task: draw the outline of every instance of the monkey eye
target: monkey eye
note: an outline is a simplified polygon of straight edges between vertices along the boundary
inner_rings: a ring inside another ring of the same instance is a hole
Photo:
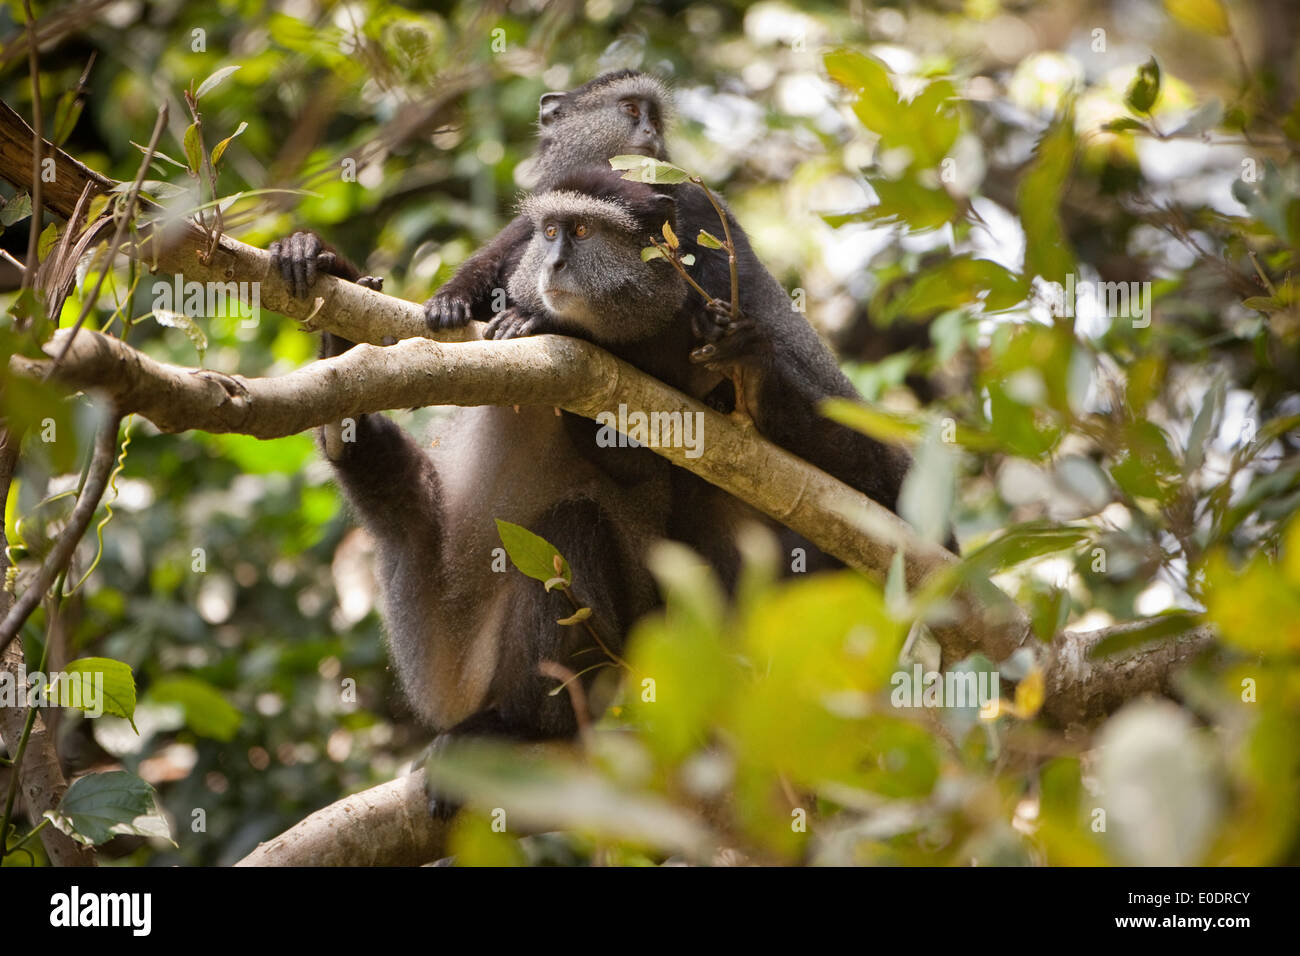
[[[591,233],[590,227],[585,223],[580,222],[575,225],[573,232],[575,238],[580,239],[588,238]]]
[[[637,105],[634,102],[626,101],[621,104],[622,111],[634,119],[640,119],[640,111]]]
[[[555,239],[558,234],[558,230],[555,224],[547,224],[544,228],[544,234],[547,239]]]

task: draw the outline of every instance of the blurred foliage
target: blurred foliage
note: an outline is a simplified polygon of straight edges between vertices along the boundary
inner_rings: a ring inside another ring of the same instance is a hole
[[[420,301],[505,221],[526,175],[539,94],[627,65],[663,74],[678,91],[673,159],[727,196],[764,259],[840,350],[870,407],[827,408],[847,424],[913,446],[919,463],[902,495],[904,516],[936,537],[954,520],[964,549],[963,580],[993,580],[1029,613],[1040,638],[1125,620],[1146,622],[1122,643],[1152,645],[1208,621],[1222,639],[1176,677],[1181,701],[1136,701],[1088,733],[1067,736],[1038,717],[1043,678],[1023,659],[996,665],[1017,690],[1000,708],[897,706],[912,673],[937,667],[937,648],[911,625],[937,610],[934,601],[845,572],[781,582],[771,541],[747,539],[745,580],[730,600],[691,556],[669,546],[654,558],[667,606],[636,627],[619,702],[580,744],[540,756],[487,746],[450,754],[435,771],[466,803],[451,847],[462,864],[713,861],[921,864],[1300,863],[1300,455],[1300,311],[1292,279],[1300,242],[1300,85],[1294,48],[1300,12],[1285,0],[831,3],[447,3],[412,9],[382,3],[124,2],[104,6],[39,57],[46,129],[92,169],[133,180],[160,100],[172,108],[145,190],[174,214],[219,208],[224,228],[259,246],[303,225],[319,230],[396,295]],[[426,742],[387,671],[366,539],[352,528],[308,435],[268,442],[240,436],[164,435],[136,420],[101,545],[88,534],[68,582],[95,570],[49,622],[38,611],[23,634],[30,668],[108,656],[133,669],[132,720],[50,712],[70,775],[94,771],[55,824],[105,840],[103,856],[137,864],[228,863],[337,797],[391,778]],[[282,317],[156,310],[152,276],[111,268],[87,319],[164,361],[250,375],[280,374],[311,359],[315,343]],[[27,425],[21,468],[4,515],[13,555],[27,569],[45,553],[68,511],[98,419],[89,401],[6,376],[4,416]],[[31,199],[3,187],[0,244],[21,261],[27,252]],[[60,322],[75,322],[103,271],[103,241],[83,260]],[[127,794],[139,827],[119,830],[93,814],[98,789]],[[25,56],[5,60],[3,101],[32,116]],[[11,318],[0,330],[4,354],[31,353],[49,326],[18,333]],[[174,844],[157,836],[136,778],[152,784]],[[40,314],[11,272],[4,301],[12,316]],[[993,675],[993,663],[974,655],[949,672],[974,683]],[[16,37],[22,16],[8,4],[0,34]],[[418,430],[436,410],[395,415]],[[506,829],[567,832],[518,839]],[[198,93],[197,124],[181,96]],[[75,93],[93,51],[83,103]]]

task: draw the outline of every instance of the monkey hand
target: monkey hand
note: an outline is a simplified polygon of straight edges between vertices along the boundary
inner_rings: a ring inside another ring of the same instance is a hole
[[[732,318],[729,303],[714,301],[692,316],[692,328],[697,337],[704,340],[704,344],[692,350],[690,358],[693,363],[711,366],[734,364],[742,360],[756,356],[765,342],[758,325],[744,313]]]
[[[353,265],[324,243],[313,232],[299,231],[287,238],[273,242],[269,247],[273,266],[277,268],[294,297],[307,298],[318,273],[333,275],[346,279],[355,280],[358,272]],[[363,277],[369,280],[378,281],[382,286],[382,280],[375,277]],[[361,282],[369,288],[379,287]]]
[[[426,323],[431,331],[437,331],[462,327],[468,324],[472,316],[472,303],[470,298],[457,292],[449,283],[423,304]]]
[[[520,309],[517,305],[504,310],[493,317],[484,329],[483,338],[501,340],[531,336],[542,332],[540,318]]]

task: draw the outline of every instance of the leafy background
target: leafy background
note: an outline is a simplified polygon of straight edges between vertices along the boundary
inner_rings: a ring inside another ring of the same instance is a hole
[[[1300,237],[1300,112],[1294,44],[1300,13],[1284,0],[1127,2],[668,3],[592,0],[584,4],[146,3],[124,0],[87,14],[80,29],[41,55],[42,98],[67,151],[112,177],[133,179],[160,100],[172,106],[153,191],[179,210],[205,200],[186,171],[184,89],[238,65],[200,100],[207,149],[239,130],[218,164],[221,197],[263,189],[226,207],[227,228],[257,246],[304,226],[318,230],[398,295],[420,302],[509,217],[532,145],[538,95],[626,65],[661,73],[678,91],[673,157],[726,195],[764,259],[836,345],[871,409],[840,412],[862,429],[910,441],[920,464],[904,496],[904,514],[938,538],[951,517],[973,573],[988,574],[1032,614],[1038,635],[1147,619],[1146,640],[1167,640],[1205,620],[1219,627],[1218,646],[1178,675],[1179,703],[1138,701],[1099,726],[1068,735],[1037,718],[1031,696],[989,722],[968,709],[892,709],[889,680],[919,606],[848,573],[774,584],[775,556],[761,538],[748,543],[749,575],[733,605],[672,549],[655,559],[670,604],[637,630],[625,697],[582,747],[552,755],[478,750],[446,765],[443,783],[479,807],[526,804],[532,827],[576,826],[568,836],[516,839],[493,832],[486,812],[464,813],[452,841],[460,862],[643,862],[685,858],[874,863],[1296,863],[1300,773],[1300,487],[1297,304],[1291,278]],[[367,542],[352,526],[309,437],[167,436],[136,420],[99,562],[50,628],[38,613],[23,635],[33,668],[48,642],[51,666],[92,654],[128,663],[139,693],[133,721],[51,713],[69,774],[124,769],[153,785],[175,842],[119,835],[100,856],[132,864],[227,864],[335,798],[394,777],[426,743],[386,664]],[[150,276],[113,271],[90,318],[162,360],[250,375],[282,374],[314,357],[314,340],[274,314],[245,329],[235,315],[200,316],[189,331],[151,319]],[[9,382],[5,415],[59,423],[60,441],[29,437],[5,518],[11,538],[39,557],[74,485],[94,424],[92,407]],[[1150,324],[1113,315],[1086,296],[1063,318],[1043,304],[1042,281],[1150,282]],[[27,117],[33,96],[22,62],[7,61],[0,96]],[[29,229],[19,200],[3,211],[2,247],[22,259]],[[103,262],[90,262],[63,311],[73,321]],[[467,74],[474,80],[431,118],[421,110]],[[68,96],[95,53],[80,115]],[[908,644],[904,661],[935,662],[924,639]],[[22,15],[10,4],[0,34],[16,36]],[[437,412],[393,413],[417,430]],[[361,158],[355,182],[338,175],[346,157]],[[89,539],[71,580],[96,557]]]

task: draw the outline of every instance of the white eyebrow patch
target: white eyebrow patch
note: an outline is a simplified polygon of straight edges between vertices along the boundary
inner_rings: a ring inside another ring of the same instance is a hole
[[[623,204],[597,198],[584,193],[568,190],[554,190],[542,194],[529,196],[522,201],[519,208],[521,214],[529,218],[536,225],[549,218],[569,218],[578,217],[595,219],[610,223],[617,228],[630,232],[639,231],[636,220]]]
[[[586,94],[579,102],[580,107],[588,98],[604,100],[643,99],[651,99],[658,103],[666,121],[672,109],[672,100],[671,93],[667,86],[655,77],[643,74],[635,76],[626,77]]]

